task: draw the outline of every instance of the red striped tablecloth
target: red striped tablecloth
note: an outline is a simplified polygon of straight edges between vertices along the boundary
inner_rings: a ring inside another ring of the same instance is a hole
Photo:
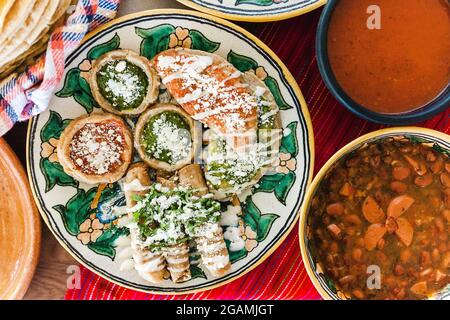
[[[339,105],[326,88],[319,73],[316,61],[314,44],[317,23],[320,14],[320,10],[299,17],[280,22],[253,25],[247,24],[243,26],[251,31],[273,50],[287,66],[298,82],[308,105],[314,127],[316,153],[315,158],[315,172],[340,148],[347,143],[364,134],[381,128],[382,126],[362,120],[355,116]],[[303,264],[301,257],[296,226],[291,233],[278,249],[263,263],[248,274],[220,288],[193,294],[173,296],[147,294],[123,288],[108,281],[96,275],[85,268],[81,267],[81,289],[67,290],[66,299],[319,299],[320,297],[309,279]],[[418,125],[438,130],[450,134],[450,108],[432,119]]]

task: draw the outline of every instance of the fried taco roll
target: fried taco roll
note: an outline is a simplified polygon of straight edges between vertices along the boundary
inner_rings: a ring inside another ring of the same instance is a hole
[[[142,245],[139,240],[139,230],[134,228],[130,228],[131,241],[131,245],[133,252],[133,258],[135,262],[135,268],[140,276],[144,279],[152,283],[158,283],[164,280],[164,275],[166,271],[166,262],[162,250],[154,252]],[[136,163],[131,166],[125,177],[125,185],[124,189],[126,198],[127,207],[132,208],[137,205],[136,196],[143,197],[146,193],[147,189],[151,184],[150,178],[148,172],[148,167],[143,163]],[[133,214],[131,211],[129,215],[131,219]]]
[[[180,169],[178,173],[178,177],[180,185],[184,186],[188,186],[194,189],[198,195],[204,195],[208,193],[208,189],[203,175],[203,172],[200,165],[196,164],[190,164]]]
[[[177,244],[170,245],[164,249],[167,264],[167,268],[169,271],[173,282],[183,282],[188,280],[191,278],[189,258],[189,247],[187,240]],[[156,180],[162,186],[169,189],[176,189],[176,184],[172,180],[157,176]]]
[[[189,246],[187,241],[181,243],[169,246],[165,250],[167,264],[167,268],[169,271],[173,282],[183,282],[191,279],[190,267],[189,258]]]
[[[213,276],[221,276],[227,273],[231,267],[227,248],[223,236],[222,228],[220,226],[218,222],[207,222],[194,229],[194,239],[197,245],[197,248],[201,256],[203,264]],[[192,188],[197,191],[197,195],[205,195],[208,189],[201,168],[198,164],[192,164],[185,167],[179,171],[179,177],[180,185]]]
[[[204,123],[226,139],[229,144],[237,150],[256,143],[257,115],[257,99],[251,93],[241,79],[241,72],[226,60],[218,55],[196,50],[179,48],[163,51],[157,55],[152,62],[167,89],[187,113],[191,115],[194,119]]]

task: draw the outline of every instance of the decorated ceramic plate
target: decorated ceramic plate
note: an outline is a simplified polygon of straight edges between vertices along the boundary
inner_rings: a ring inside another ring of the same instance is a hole
[[[307,107],[295,80],[274,53],[250,33],[226,21],[199,13],[181,10],[154,10],[131,15],[115,20],[89,35],[82,45],[68,58],[64,80],[52,101],[49,110],[32,119],[29,125],[27,156],[31,185],[42,216],[61,244],[78,260],[93,271],[118,284],[141,291],[164,293],[183,293],[209,289],[222,285],[252,270],[275,250],[293,227],[298,217],[298,211],[311,178],[313,163],[313,134]],[[124,207],[125,199],[119,183],[88,185],[76,181],[65,173],[58,159],[56,152],[61,133],[72,119],[100,110],[85,78],[94,61],[105,53],[119,48],[133,50],[150,59],[158,53],[167,49],[180,46],[218,54],[226,59],[241,71],[254,72],[266,85],[272,93],[280,110],[283,130],[279,156],[274,172],[263,177],[243,204],[238,227],[244,245],[238,250],[232,250],[227,242],[229,254],[232,265],[230,272],[220,277],[213,277],[199,265],[191,265],[192,279],[179,284],[168,280],[155,285],[145,281],[133,270],[129,271],[121,270],[121,259],[116,241],[127,233],[117,222],[117,208]]]
[[[176,0],[181,3],[197,10],[218,16],[227,19],[241,21],[261,22],[281,20],[286,19],[306,13],[319,7],[325,4],[327,0]]]

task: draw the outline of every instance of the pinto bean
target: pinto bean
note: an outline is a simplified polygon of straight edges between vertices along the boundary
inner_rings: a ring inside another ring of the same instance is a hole
[[[404,157],[406,160],[411,166],[416,173],[417,174],[420,176],[421,176],[425,175],[427,171],[427,167],[425,163],[421,160],[414,159],[414,158],[408,155],[404,155]]]
[[[440,244],[439,242],[437,249],[438,247],[438,249],[441,254],[446,252],[447,250],[447,244],[445,242],[441,242]]]
[[[370,158],[370,164],[374,167],[376,168],[379,167],[381,161],[381,157],[380,155],[376,155]]]
[[[428,268],[424,270],[419,273],[419,276],[422,277],[426,277],[433,273],[433,269],[432,268]]]
[[[364,238],[360,237],[358,237],[355,241],[355,246],[357,246],[363,248],[365,245]]]
[[[390,185],[392,191],[393,191],[400,194],[405,193],[407,190],[407,185],[405,183],[398,181],[392,181]]]
[[[380,239],[385,235],[386,231],[387,231],[385,226],[381,224],[373,224],[368,227],[364,237],[365,248],[369,251],[371,251],[375,249]]]
[[[422,281],[415,283],[412,287],[411,285],[410,291],[414,294],[418,296],[426,296],[428,292],[428,290],[427,281]]]
[[[343,217],[343,220],[348,223],[355,226],[359,226],[363,223],[362,222],[358,215],[354,214],[350,214]]]
[[[405,288],[401,288],[401,290],[400,288],[396,294],[396,296],[398,299],[402,299],[406,296],[406,292]]]
[[[346,160],[346,166],[349,167],[353,167],[360,163],[361,159],[361,158],[356,156],[351,158],[350,158]]]
[[[438,157],[436,155],[433,151],[427,151],[426,154],[426,161],[430,162],[434,162],[436,161]]]
[[[354,250],[353,248],[352,254],[352,258],[357,262],[361,261],[362,255],[363,253],[361,249],[357,248],[355,248]]]
[[[344,213],[345,209],[344,205],[342,203],[338,202],[337,203],[333,203],[329,205],[326,207],[326,211],[329,215],[334,216],[340,216]]]
[[[444,255],[441,261],[441,267],[444,271],[445,270],[450,267],[450,251],[447,251]]]
[[[440,261],[441,256],[440,252],[438,248],[434,248],[431,254],[432,260],[436,263]]]
[[[330,216],[326,215],[323,215],[322,217],[322,221],[324,225],[327,225],[331,223],[331,219]]]
[[[383,280],[385,286],[389,288],[394,288],[396,285],[397,284],[396,277],[392,275],[388,274],[386,275],[384,275]]]
[[[352,196],[355,192],[355,189],[347,182],[345,182],[343,186],[341,188],[339,192],[342,196],[348,197]]]
[[[435,275],[435,280],[436,282],[440,282],[447,278],[447,275],[439,270],[436,270]]]
[[[361,300],[365,298],[365,294],[360,290],[358,289],[356,289],[352,291],[353,296],[356,298]]]
[[[436,161],[431,165],[430,170],[431,170],[433,174],[435,174],[440,173],[444,166],[444,161],[442,157],[438,157]]]
[[[450,208],[450,188],[447,188],[442,192],[443,194],[444,205],[448,208]]]
[[[431,265],[431,254],[427,251],[422,251],[420,255],[420,263],[422,267],[426,267]]]
[[[441,213],[443,217],[447,222],[448,223],[450,223],[450,209],[443,209],[441,212]]]
[[[377,249],[382,250],[384,248],[385,244],[385,240],[382,238],[378,241],[377,245]]]
[[[436,196],[430,196],[429,198],[429,202],[432,207],[436,209],[438,209],[440,208],[442,204],[442,199],[441,201],[440,197]]]
[[[407,247],[411,245],[413,238],[414,230],[413,228],[407,219],[403,218],[397,218],[397,222],[398,228],[395,232],[397,236],[403,244]]]
[[[405,272],[405,270],[403,266],[399,264],[397,264],[394,268],[394,274],[398,276],[402,276]]]
[[[330,249],[329,249],[331,253],[335,254],[339,252],[339,246],[337,242],[335,241],[333,241],[330,245]]]
[[[331,224],[327,226],[327,229],[332,237],[337,240],[338,240],[342,239],[343,233],[341,229],[335,224]]]
[[[440,175],[440,180],[443,186],[447,187],[445,188],[450,188],[450,174],[446,172]]]
[[[412,257],[412,253],[410,249],[406,249],[402,251],[401,251],[400,255],[400,259],[402,263],[406,264],[410,262]]]
[[[443,219],[439,217],[437,217],[434,219],[434,223],[437,228],[439,232],[444,232],[445,230],[445,225]]]
[[[330,244],[326,241],[322,241],[320,245],[321,250],[325,250],[324,251],[328,249],[329,245]]]
[[[371,223],[378,223],[382,222],[385,218],[385,214],[383,210],[374,199],[370,196],[368,196],[364,201],[362,207],[362,211],[365,218]]]
[[[387,268],[388,263],[389,265],[389,260],[387,256],[384,252],[380,251],[377,251],[376,254],[376,259],[377,259],[379,264],[382,269],[385,268]],[[384,280],[386,284],[388,278],[385,278]],[[389,278],[392,280],[393,277],[391,277]]]
[[[330,253],[328,253],[325,258],[325,260],[328,265],[328,267],[336,265],[335,264],[335,262],[334,255]]]
[[[411,171],[409,168],[401,166],[395,166],[392,171],[392,173],[393,177],[397,180],[403,180],[409,177]]]
[[[403,153],[410,153],[414,150],[413,149],[411,145],[404,145],[399,147],[399,151]]]
[[[433,182],[433,178],[431,174],[427,174],[423,176],[417,176],[414,181],[415,185],[416,185],[423,188],[428,186]]]
[[[342,277],[338,280],[341,285],[345,285],[350,283],[354,281],[356,279],[355,276],[351,275],[347,275],[343,277]]]
[[[397,217],[401,216],[404,212],[408,210],[410,207],[415,201],[411,196],[407,195],[401,195],[391,200],[391,201],[388,206],[387,213],[387,215],[393,217]]]

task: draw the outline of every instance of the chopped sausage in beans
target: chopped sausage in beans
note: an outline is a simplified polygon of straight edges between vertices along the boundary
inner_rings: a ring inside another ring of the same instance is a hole
[[[339,162],[324,178],[314,196],[310,210],[311,241],[314,252],[325,273],[345,295],[358,299],[421,299],[431,295],[450,283],[450,157],[427,144],[412,142],[404,137],[393,137],[368,144],[353,152],[345,159]],[[373,274],[367,268],[374,265],[379,266],[381,273],[381,288],[367,288],[367,278]]]

